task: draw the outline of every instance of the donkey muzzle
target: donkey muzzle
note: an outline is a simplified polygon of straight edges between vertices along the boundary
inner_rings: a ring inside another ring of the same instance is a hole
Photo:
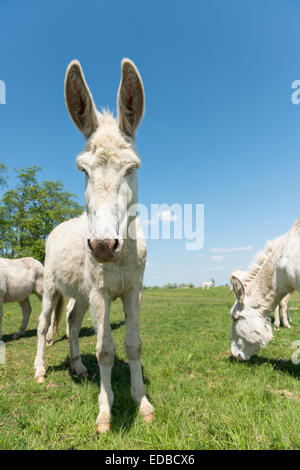
[[[120,251],[121,246],[118,239],[106,239],[94,240],[88,239],[87,242],[90,249],[93,255],[97,261],[102,263],[106,262],[110,262],[114,260]]]

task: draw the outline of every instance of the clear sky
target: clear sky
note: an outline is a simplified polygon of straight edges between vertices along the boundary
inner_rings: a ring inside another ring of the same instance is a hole
[[[186,251],[183,240],[148,240],[148,262],[145,278],[145,285],[159,285],[169,282],[192,282],[197,285],[214,277],[218,284],[227,283],[232,269],[245,268],[257,250],[262,248],[266,241],[286,232],[300,214],[300,106],[292,103],[292,82],[300,79],[300,2],[296,0],[194,0],[150,1],[54,0],[50,2],[11,0],[0,0],[0,79],[6,83],[6,105],[0,104],[0,160],[9,168],[10,186],[14,184],[13,168],[35,165],[42,165],[41,179],[62,180],[67,190],[77,194],[79,202],[83,203],[84,177],[75,167],[75,157],[83,148],[83,138],[71,122],[64,105],[63,86],[66,65],[74,58],[79,59],[98,108],[105,105],[115,112],[121,59],[128,56],[136,63],[143,78],[146,96],[146,113],[137,135],[137,147],[143,163],[139,171],[139,201],[148,205],[152,203],[201,203],[205,205],[205,241],[202,251]]]

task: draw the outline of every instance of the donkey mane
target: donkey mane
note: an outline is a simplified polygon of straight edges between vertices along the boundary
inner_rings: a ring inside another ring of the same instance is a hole
[[[236,271],[232,274],[236,274],[241,279],[248,294],[250,293],[252,281],[253,281],[261,270],[265,262],[270,259],[282,241],[285,236],[286,235],[282,235],[272,240],[267,242],[265,248],[257,253],[249,265],[246,271]]]

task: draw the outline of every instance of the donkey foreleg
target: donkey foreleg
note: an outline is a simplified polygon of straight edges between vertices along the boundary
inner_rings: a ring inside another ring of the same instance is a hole
[[[149,422],[153,420],[154,416],[154,408],[148,400],[146,396],[145,388],[142,375],[142,369],[140,360],[142,343],[140,338],[139,315],[142,298],[142,291],[132,291],[123,296],[123,303],[124,307],[126,328],[125,347],[129,363],[131,376],[131,394],[133,398],[139,406],[139,411],[145,422]]]
[[[13,334],[13,339],[17,339],[24,335],[26,328],[27,328],[30,317],[31,311],[32,311],[30,303],[29,298],[28,298],[18,304],[21,306],[23,318],[19,331]]]
[[[113,403],[114,397],[111,386],[111,372],[114,360],[115,348],[113,341],[109,317],[110,303],[110,297],[104,292],[92,292],[91,295],[91,302],[90,302],[94,323],[97,330],[97,336],[96,355],[100,370],[100,378],[99,413],[96,422],[96,432],[105,432],[110,430],[111,412],[111,408]]]

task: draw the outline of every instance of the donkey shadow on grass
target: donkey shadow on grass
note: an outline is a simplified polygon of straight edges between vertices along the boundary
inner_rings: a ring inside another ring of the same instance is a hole
[[[27,329],[24,334],[20,338],[16,339],[12,338],[14,333],[6,334],[4,334],[2,340],[6,343],[10,342],[14,342],[25,338],[30,338],[36,336],[37,336],[37,329]],[[82,327],[80,331],[79,337],[87,337],[92,336],[96,333],[93,327]],[[58,343],[67,339],[66,334],[63,334],[61,337],[59,330],[57,334],[56,332],[56,338],[58,339],[55,339],[52,346]],[[118,321],[111,324],[111,329],[114,330],[119,328],[124,325],[125,325],[125,321]]]
[[[300,364],[294,364],[291,360],[275,359],[271,359],[261,356],[253,356],[250,360],[246,361],[237,361],[232,355],[228,360],[232,363],[238,363],[243,367],[254,367],[261,366],[265,364],[269,364],[273,366],[274,371],[278,371],[283,372],[297,379],[300,379]]]
[[[36,336],[37,336],[37,329],[29,329],[25,331],[24,335],[16,339],[13,338],[13,334],[16,332],[8,334],[4,334],[2,339],[5,343],[14,342],[18,341],[25,338],[30,338]]]
[[[83,337],[87,337],[95,335],[95,331],[93,327],[82,327],[79,334],[79,338]],[[116,321],[118,322],[111,323],[111,329],[112,331],[121,327],[121,326],[125,325],[125,321]],[[68,339],[65,333],[64,335],[54,340],[53,345],[62,341]],[[57,334],[56,332],[56,336],[59,336],[59,331]]]
[[[112,412],[112,431],[121,429],[129,430],[132,426],[138,414],[138,408],[131,396],[130,389],[131,382],[130,379],[130,371],[128,363],[121,359],[115,353],[114,365],[112,371],[112,386],[114,394],[114,402]],[[46,374],[49,378],[52,372],[59,371],[68,371],[71,379],[77,384],[82,385],[86,383],[92,383],[97,385],[97,394],[100,393],[100,376],[98,362],[95,354],[86,353],[82,353],[81,358],[88,371],[88,377],[79,377],[70,369],[70,359],[68,355],[65,360],[58,365],[48,367]],[[118,328],[124,324],[124,320],[111,325],[112,330]],[[83,336],[88,336],[95,333],[92,328],[87,328],[89,334]],[[147,377],[143,377],[146,388],[150,383]],[[85,328],[82,328],[80,336],[83,335]],[[95,407],[97,407],[97,401],[95,401]]]

